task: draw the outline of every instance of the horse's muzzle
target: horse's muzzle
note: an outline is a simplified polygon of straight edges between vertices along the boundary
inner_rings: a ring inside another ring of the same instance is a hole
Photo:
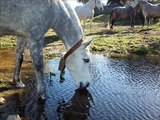
[[[79,89],[87,89],[87,86],[88,88],[90,83],[88,82],[84,84],[85,83],[81,82],[80,83]]]

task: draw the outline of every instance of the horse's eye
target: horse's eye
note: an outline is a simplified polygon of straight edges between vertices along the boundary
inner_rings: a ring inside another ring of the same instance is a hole
[[[83,61],[84,59],[84,62],[88,63],[89,61],[89,59],[85,59],[84,57]]]

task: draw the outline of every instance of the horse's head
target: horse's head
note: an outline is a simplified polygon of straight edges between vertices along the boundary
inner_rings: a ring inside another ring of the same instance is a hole
[[[91,66],[90,53],[87,47],[90,43],[91,43],[92,39],[88,39],[87,41],[81,43],[81,46],[75,50],[72,54],[67,57],[66,62],[66,66],[70,72],[73,77],[75,81],[77,86],[81,88],[85,88],[88,87],[91,81]]]
[[[131,7],[135,9],[137,8],[140,0],[136,0],[131,3]]]
[[[103,11],[104,7],[103,9],[103,5],[102,0],[95,0],[95,4],[98,9]]]

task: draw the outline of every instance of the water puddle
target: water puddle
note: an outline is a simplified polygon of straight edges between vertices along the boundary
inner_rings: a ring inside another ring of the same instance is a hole
[[[160,78],[159,74],[160,72],[160,65],[156,62],[148,60],[144,58],[130,59],[131,60],[125,59],[112,59],[97,55],[92,57],[93,61],[93,82],[89,89],[88,93],[83,95],[79,94],[79,91],[75,91],[76,88],[73,80],[67,71],[65,76],[66,80],[63,84],[59,84],[59,76],[51,78],[52,84],[47,86],[47,94],[49,99],[47,100],[45,108],[46,109],[45,114],[48,119],[57,118],[57,120],[61,114],[61,118],[68,120],[76,119],[77,120],[84,120],[86,119],[95,120],[99,119],[104,120],[116,120],[120,119],[125,120],[133,119],[138,120],[156,120],[160,119]],[[59,59],[55,59],[48,62],[51,71],[52,71],[58,75],[58,71],[55,69],[58,64]],[[59,106],[64,106],[60,113],[55,110],[62,108]]]
[[[15,104],[16,108],[10,113],[17,113],[24,119],[31,120],[29,119],[48,120],[87,120],[127,120],[159,120],[160,118],[160,64],[153,60],[152,61],[145,58],[127,59],[114,59],[105,57],[98,55],[92,55],[93,65],[92,69],[93,73],[93,82],[90,87],[85,91],[80,91],[75,89],[77,89],[71,76],[67,70],[65,74],[65,80],[62,84],[60,81],[58,67],[59,57],[48,61],[45,66],[46,66],[45,82],[47,97],[47,101],[37,101],[35,97],[34,88],[34,80],[28,80],[26,89],[13,97],[17,100],[12,99]],[[0,118],[4,118],[5,114],[5,108],[3,108],[3,113],[0,106]],[[55,73],[55,76],[50,76],[50,72]]]

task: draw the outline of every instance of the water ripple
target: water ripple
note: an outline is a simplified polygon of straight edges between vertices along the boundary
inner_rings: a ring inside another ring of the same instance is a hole
[[[48,120],[58,119],[59,120],[87,120],[85,119],[94,120],[160,120],[160,81],[159,77],[160,69],[160,65],[150,61],[144,58],[130,59],[113,59],[97,55],[92,55],[93,64],[92,68],[93,76],[93,83],[85,94],[77,91],[75,86],[74,81],[68,71],[66,69],[65,79],[64,83],[60,83],[59,72],[56,68],[58,67],[59,58],[51,60],[46,64],[47,68],[48,74],[46,78],[47,94],[48,98],[45,104],[44,114]],[[54,73],[57,75],[50,78],[49,76],[49,71]]]

